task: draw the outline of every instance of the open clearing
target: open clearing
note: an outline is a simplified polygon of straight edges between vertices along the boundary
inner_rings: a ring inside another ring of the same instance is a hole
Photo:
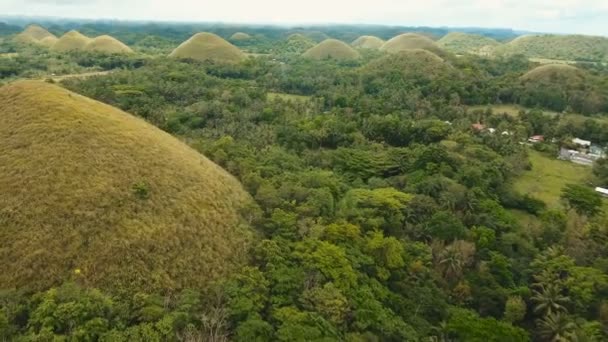
[[[282,93],[268,92],[267,95],[268,100],[278,100],[276,99],[287,101],[297,101],[306,102],[310,100],[310,96],[298,95]]]
[[[532,170],[526,172],[515,182],[514,186],[515,190],[522,194],[527,194],[543,201],[551,208],[557,208],[561,207],[560,198],[562,188],[571,183],[578,184],[584,184],[591,175],[592,170],[589,166],[584,166],[573,163],[552,158],[531,149],[529,153],[532,166]]]
[[[101,71],[89,72],[74,74],[61,75],[53,76],[46,76],[38,79],[41,80],[46,80],[51,79],[56,82],[59,82],[67,79],[76,78],[86,78],[96,76],[100,76],[107,75],[113,72],[115,70],[108,70],[104,71]]]

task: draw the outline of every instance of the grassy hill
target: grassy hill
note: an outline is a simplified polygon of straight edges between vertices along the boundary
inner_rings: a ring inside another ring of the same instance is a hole
[[[84,48],[84,50],[106,54],[126,54],[134,52],[132,49],[123,43],[116,39],[110,36],[106,35],[102,35],[91,40]]]
[[[91,42],[91,38],[88,37],[78,32],[78,31],[73,30],[66,33],[62,36],[51,46],[51,50],[58,52],[77,51],[85,50],[84,49],[87,44]]]
[[[22,81],[7,85],[0,90],[0,238],[0,288],[43,289],[69,279],[77,279],[81,283],[115,292],[160,291],[190,287],[199,288],[230,272],[245,254],[249,233],[238,212],[251,201],[238,181],[218,166],[168,134],[139,119],[117,109],[44,82]]]
[[[39,41],[40,44],[44,46],[49,48],[53,46],[58,40],[58,38],[54,36],[48,36]]]
[[[392,53],[415,49],[422,49],[430,51],[438,55],[443,55],[444,53],[440,47],[434,41],[429,38],[419,34],[410,33],[406,33],[395,37],[386,42],[380,49],[387,52]]]
[[[497,54],[521,54],[531,58],[541,58],[563,60],[590,61],[599,61],[608,62],[608,38],[604,37],[600,37],[579,35],[525,35],[517,38],[497,49]]]
[[[364,69],[368,72],[390,75],[400,74],[406,77],[416,75],[426,78],[432,78],[436,76],[440,73],[450,69],[449,65],[440,57],[427,50],[417,49],[412,49],[399,52],[394,54],[390,54],[377,59],[369,63]]]
[[[209,33],[197,33],[188,40],[176,48],[169,56],[174,58],[185,59],[192,59],[201,61],[210,60],[221,62],[228,62],[233,63],[243,60],[246,56],[241,50],[215,34]]]
[[[241,41],[248,40],[252,38],[249,34],[241,32],[235,32],[230,38],[230,40],[237,41]]]
[[[320,60],[325,59],[347,60],[351,59],[355,59],[360,57],[359,53],[347,44],[341,41],[334,39],[327,39],[313,47],[304,53],[302,57]]]
[[[361,36],[351,43],[352,46],[356,48],[373,49],[380,49],[384,43],[385,42],[381,39],[377,37],[373,36]]]
[[[479,54],[484,52],[490,47],[498,46],[499,44],[496,40],[480,35],[455,32],[451,32],[440,39],[437,43],[438,45],[448,51],[459,54],[468,53],[472,53]]]
[[[524,74],[521,78],[523,81],[540,82],[566,82],[570,84],[579,84],[584,82],[585,76],[582,70],[570,65],[564,64],[549,64],[537,67]]]
[[[48,37],[52,37],[57,38],[45,29],[40,26],[36,25],[30,25],[22,32],[15,36],[15,40],[19,42],[28,43],[36,43]]]

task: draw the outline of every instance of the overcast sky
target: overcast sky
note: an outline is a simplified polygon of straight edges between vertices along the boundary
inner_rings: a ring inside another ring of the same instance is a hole
[[[0,14],[13,15],[49,16],[98,19],[205,21],[218,21],[236,23],[350,23],[416,26],[456,26],[499,27],[544,32],[578,33],[608,36],[608,0],[301,0],[297,1],[287,0],[71,0],[0,0]]]

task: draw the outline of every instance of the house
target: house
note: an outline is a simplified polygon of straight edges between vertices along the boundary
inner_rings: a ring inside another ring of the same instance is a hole
[[[559,152],[558,159],[570,161],[579,164],[583,165],[590,166],[599,158],[596,156],[584,153],[577,150],[567,149],[562,147]]]
[[[574,138],[572,141],[572,143],[577,145],[579,146],[586,147],[590,147],[591,145],[591,141],[589,141],[577,138]]]
[[[608,189],[603,188],[599,187],[597,187],[596,186],[595,191],[601,194],[602,196],[607,197],[608,197]]]
[[[544,142],[544,136],[542,135],[533,135],[535,136],[531,136],[528,140],[528,142],[533,143],[537,143]]]

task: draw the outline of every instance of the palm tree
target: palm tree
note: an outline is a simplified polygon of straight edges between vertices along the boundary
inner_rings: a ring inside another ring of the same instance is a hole
[[[534,313],[549,315],[554,313],[567,312],[566,305],[570,302],[570,298],[561,294],[561,288],[554,284],[550,284],[546,285],[542,284],[535,284],[540,289],[534,291],[534,295],[531,299],[537,303],[534,309]]]
[[[554,342],[571,342],[576,340],[575,332],[576,328],[576,324],[565,314],[560,312],[549,314],[546,317],[537,321],[537,331],[539,336],[543,341]]]

